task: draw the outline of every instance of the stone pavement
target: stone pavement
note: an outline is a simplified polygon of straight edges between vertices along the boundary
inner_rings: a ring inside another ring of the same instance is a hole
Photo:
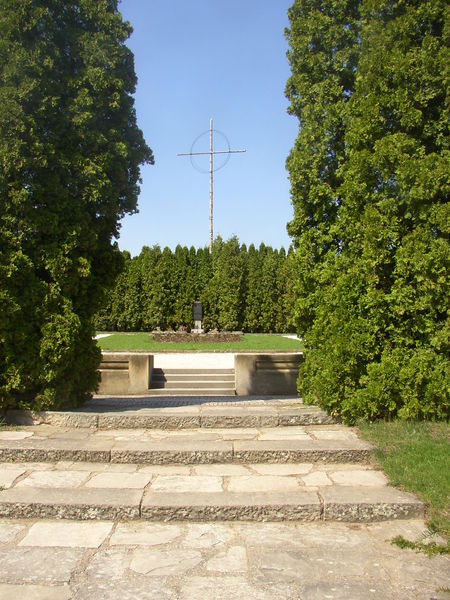
[[[325,425],[255,428],[204,428],[171,430],[151,429],[121,429],[67,428],[39,424],[25,429],[0,432],[0,516],[33,517],[53,517],[77,519],[222,520],[339,520],[356,522],[422,516],[424,507],[415,497],[388,486],[386,477],[366,464],[370,454],[370,445],[358,439],[355,432],[340,425]]]
[[[303,406],[298,399],[215,401],[194,398],[173,400],[130,398],[94,400],[80,411],[31,414],[12,413],[8,417],[31,425],[0,431],[0,600],[20,597],[41,600],[163,599],[183,600],[203,598],[257,600],[363,600],[370,598],[388,600],[445,599],[444,589],[450,587],[448,557],[430,558],[392,545],[389,541],[398,533],[413,541],[426,535],[423,519],[424,505],[412,495],[391,487],[385,475],[370,464],[370,445],[358,438],[356,430],[339,425],[316,408]]]
[[[448,600],[448,595],[442,590],[449,587],[449,558],[441,556],[430,559],[422,554],[399,549],[388,541],[398,533],[415,540],[426,533],[423,521],[415,520],[365,524],[319,523],[165,523],[97,521],[0,520],[0,599],[5,600],[148,600],[203,600],[210,597],[219,600],[410,600]]]

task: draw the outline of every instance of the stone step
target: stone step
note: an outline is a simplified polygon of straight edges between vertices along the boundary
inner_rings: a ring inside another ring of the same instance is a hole
[[[235,375],[235,368],[167,368],[160,368],[154,367],[151,374],[159,376],[165,374],[171,376],[186,375],[190,376],[205,375],[209,375],[213,376],[218,375]]]
[[[200,396],[234,396],[236,395],[234,387],[213,387],[209,386],[204,388],[198,387],[180,387],[178,386],[173,388],[158,388],[154,389],[151,387],[146,394],[151,397],[156,396],[183,397],[183,396],[187,397],[191,396],[195,397]]]
[[[183,374],[174,374],[176,375],[164,374],[160,374],[152,375],[152,384],[158,382],[168,382],[187,381],[185,382],[194,381],[206,381],[213,382],[218,381],[235,382],[235,378],[234,374],[219,374],[221,373],[213,374],[196,374],[194,375],[189,373]]]
[[[10,423],[22,425],[31,425],[46,424],[61,427],[111,429],[158,429],[231,428],[278,427],[335,424],[336,420],[320,409],[303,405],[297,401],[293,404],[281,401],[267,402],[261,405],[221,398],[221,402],[212,404],[200,399],[193,397],[192,401],[197,404],[186,404],[186,399],[162,396],[154,399],[129,398],[125,401],[114,398],[96,399],[87,404],[85,410],[71,411],[45,411],[37,413],[29,411],[8,411],[7,418]]]
[[[413,496],[385,485],[382,473],[368,469],[353,472],[345,465],[334,471],[315,470],[311,464],[275,465],[282,469],[291,466],[294,475],[261,475],[267,465],[237,465],[203,466],[201,473],[213,473],[209,475],[177,474],[177,468],[170,474],[171,467],[154,467],[136,466],[136,472],[122,472],[112,469],[121,465],[109,465],[107,470],[89,471],[90,465],[82,464],[79,471],[70,465],[45,471],[41,465],[34,470],[25,464],[15,471],[13,465],[0,465],[0,476],[8,489],[0,490],[0,517],[30,518],[150,520],[161,521],[177,520],[208,521],[320,521],[366,522],[424,516],[424,505]],[[230,467],[239,468],[251,474],[234,476]],[[338,485],[336,481],[353,481],[354,485]],[[199,470],[201,466],[190,468]]]
[[[150,385],[149,396],[161,395],[174,396],[224,395],[231,396],[235,396],[235,380],[234,369],[200,369],[196,368],[192,369],[185,368],[175,369],[169,369],[155,368],[152,373]]]
[[[234,378],[229,380],[211,380],[189,379],[178,379],[174,381],[173,379],[151,381],[150,389],[180,390],[181,389],[191,391],[207,389],[214,390],[232,390],[234,395],[235,385]]]
[[[197,429],[176,431],[158,430],[124,430],[68,429],[42,425],[29,428],[25,431],[0,432],[0,462],[27,462],[82,461],[108,463],[183,464],[244,463],[340,462],[359,463],[368,460],[372,448],[370,444],[359,439],[353,431],[341,428],[329,430],[311,427],[225,429]]]

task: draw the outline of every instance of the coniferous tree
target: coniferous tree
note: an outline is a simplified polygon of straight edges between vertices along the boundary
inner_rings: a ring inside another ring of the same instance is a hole
[[[276,309],[275,332],[284,332],[288,331],[288,326],[287,324],[289,317],[286,313],[286,296],[288,284],[287,278],[288,272],[286,267],[287,263],[286,250],[282,247],[277,255],[278,259],[276,271],[277,283],[277,292],[278,297],[276,303]]]
[[[341,201],[339,167],[344,159],[345,146],[344,137],[345,130],[344,121],[345,107],[354,90],[355,72],[359,50],[359,0],[296,0],[288,12],[291,28],[286,32],[289,45],[288,58],[292,73],[286,85],[286,94],[290,102],[288,112],[299,119],[299,132],[286,164],[290,178],[294,218],[288,225],[288,230],[297,249],[297,287],[296,322],[300,333],[304,336],[314,320],[316,308],[320,304],[324,283],[324,265],[339,248],[340,240],[336,238],[333,228]]]
[[[284,322],[282,327],[279,331],[292,333],[296,332],[295,312],[296,292],[297,288],[296,269],[296,259],[295,252],[292,246],[291,246],[288,251],[285,261],[282,266],[283,273],[282,277],[284,281],[283,308],[284,316]]]
[[[155,284],[155,276],[156,266],[161,257],[161,248],[157,245],[150,248],[145,246],[140,254],[142,286],[142,293],[143,297],[142,302],[143,309],[142,320],[142,326],[145,331],[151,331],[162,325],[161,321],[162,317],[156,296],[158,290]]]
[[[286,331],[288,319],[292,330],[292,266],[288,268],[288,262],[292,264],[292,257],[287,256],[283,248],[278,252],[262,243],[257,250],[252,243],[248,249],[234,238],[225,242],[220,237],[215,240],[213,257],[207,248],[196,249],[177,246],[174,253],[168,248],[161,252],[160,246],[144,247],[139,256],[131,259],[128,252],[124,252],[125,270],[118,277],[114,286],[105,298],[104,307],[96,314],[96,328],[126,331],[152,330],[156,327],[177,329],[182,326],[192,326],[192,302],[200,299],[204,304],[205,314],[204,327],[208,329],[231,328],[230,322],[236,323],[239,329],[256,332]],[[263,278],[263,265],[268,254],[272,257],[268,262]],[[263,317],[263,305],[266,312],[266,322]],[[228,306],[227,297],[231,300]]]
[[[264,291],[261,307],[261,323],[264,331],[272,333],[277,330],[277,322],[278,304],[280,300],[278,286],[278,252],[271,248],[267,248],[263,261],[262,268],[262,287]]]
[[[264,327],[261,321],[261,309],[264,292],[262,281],[262,262],[261,258],[265,251],[260,248],[258,251],[252,243],[248,249],[246,286],[245,297],[244,322],[243,329],[253,333],[265,331]]]
[[[185,327],[190,327],[192,320],[192,304],[196,298],[195,273],[196,264],[195,255],[191,254],[188,248],[178,245],[175,250],[174,261],[175,270],[174,274],[176,289],[174,303],[174,328]]]
[[[128,263],[126,271],[119,275],[119,281],[125,284],[124,288],[119,284],[116,295],[116,309],[114,315],[118,331],[140,331],[144,325],[142,319],[143,311],[142,274],[141,262],[139,257],[135,257]]]
[[[212,268],[213,274],[206,289],[207,308],[205,322],[205,327],[231,331],[239,329],[242,325],[243,287],[243,261],[240,251],[239,240],[234,236],[225,242],[219,237],[214,241],[212,257]]]
[[[362,0],[361,5],[362,24],[360,53],[353,92],[345,104],[345,151],[337,173],[339,202],[337,216],[329,230],[336,242],[335,248],[328,246],[318,267],[313,263],[313,271],[317,276],[311,290],[301,291],[297,313],[307,344],[306,360],[301,374],[300,389],[306,401],[317,402],[351,422],[359,417],[448,418],[449,410],[448,315],[449,281],[444,275],[450,256],[448,220],[449,160],[446,66],[448,62],[448,6],[439,0],[392,2],[385,0]],[[302,239],[308,240],[307,229],[301,228],[295,233],[301,273],[304,254]],[[308,313],[303,308],[314,304],[314,309]]]
[[[170,248],[165,247],[155,265],[153,273],[152,288],[152,302],[153,316],[155,320],[163,329],[173,329],[174,325],[174,312],[175,294],[174,261],[172,252]]]
[[[0,405],[40,408],[79,404],[97,387],[100,352],[93,338],[92,316],[100,305],[103,289],[119,270],[121,256],[112,239],[118,235],[120,217],[136,211],[140,163],[154,161],[137,126],[132,96],[136,83],[132,54],[125,44],[132,30],[128,23],[123,23],[115,0],[49,0],[38,2],[26,0],[0,0]]]
[[[93,322],[96,330],[103,331],[120,331],[119,320],[125,309],[124,303],[124,299],[130,287],[129,274],[131,266],[131,254],[127,251],[122,252],[123,262],[123,269],[116,279],[113,286],[106,290],[102,304],[98,312],[94,317]],[[129,314],[126,321],[125,330],[132,330],[131,323],[128,322]]]

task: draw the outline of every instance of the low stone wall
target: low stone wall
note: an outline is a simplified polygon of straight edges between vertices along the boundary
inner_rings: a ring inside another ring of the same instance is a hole
[[[242,332],[210,332],[206,333],[161,331],[153,331],[152,336],[154,341],[162,342],[179,343],[193,342],[198,343],[234,342],[239,342],[243,336]]]
[[[236,354],[235,359],[235,369],[236,393],[238,396],[257,395],[297,395],[297,380],[299,372],[299,368],[304,355],[300,353],[290,353],[284,354],[278,353],[276,354]]]
[[[304,355],[300,353],[271,353],[257,354],[245,353],[234,356],[236,396],[259,395],[264,396],[285,395],[297,395],[297,381],[300,365]],[[121,395],[144,394],[149,390],[153,366],[153,355],[144,353],[132,353],[104,352],[100,368],[101,380],[98,393],[102,395]]]
[[[149,354],[139,353],[104,352],[102,358],[102,362],[100,366],[101,379],[98,391],[99,394],[110,395],[121,395],[146,393],[149,389],[153,365],[153,356]]]

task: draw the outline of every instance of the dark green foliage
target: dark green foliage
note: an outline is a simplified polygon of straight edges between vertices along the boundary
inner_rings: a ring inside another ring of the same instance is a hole
[[[212,275],[202,295],[205,302],[205,327],[209,329],[215,329],[230,331],[236,331],[242,328],[242,318],[244,279],[244,265],[238,240],[234,237],[225,242],[219,237],[214,241],[212,255]]]
[[[265,330],[261,313],[261,309],[264,295],[264,291],[262,279],[262,266],[266,251],[266,246],[262,243],[257,251],[252,243],[248,249],[246,265],[246,276],[245,281],[246,291],[245,293],[246,297],[243,329],[248,332],[259,333]]]
[[[132,29],[121,18],[115,0],[0,0],[0,407],[17,406],[36,408],[70,406],[82,402],[96,387],[100,352],[92,338],[91,317],[99,307],[104,286],[113,281],[121,265],[122,258],[111,238],[118,236],[118,218],[136,211],[140,163],[154,160],[136,124],[132,95],[136,83],[132,54],[124,44]]]
[[[163,251],[157,246],[152,248],[144,247],[140,255],[130,260],[128,253],[124,253],[125,269],[118,277],[105,302],[95,317],[95,324],[98,330],[128,331],[151,331],[159,327],[164,330],[193,327],[192,305],[195,300],[203,301],[205,315],[203,326],[208,330],[241,330],[259,332],[284,332],[293,330],[293,252],[286,253],[284,249],[279,252],[262,244],[257,251],[252,244],[248,249],[234,237],[226,242],[219,237],[214,242],[212,256],[206,248],[196,249],[177,246],[174,253],[167,247]]]
[[[278,288],[281,270],[279,262],[278,252],[268,247],[262,261],[261,278],[261,285],[263,292],[261,303],[261,324],[265,332],[276,332],[279,322],[279,315],[283,308],[282,302],[278,302],[282,297],[279,292]]]
[[[196,265],[196,255],[194,249],[189,250],[178,245],[175,250],[174,278],[177,283],[177,288],[174,305],[174,310],[172,327],[176,328],[179,323],[187,327],[190,323],[192,319],[192,304],[197,298]]]
[[[341,201],[338,191],[341,181],[338,170],[343,160],[345,144],[344,111],[349,98],[353,92],[358,50],[356,43],[359,33],[358,0],[297,0],[289,11],[290,29],[287,33],[290,49],[288,53],[292,74],[286,85],[286,94],[290,102],[288,112],[299,119],[299,133],[287,161],[287,167],[290,176],[292,197],[295,209],[293,219],[287,226],[297,252],[297,325],[306,330],[314,319],[316,307],[320,305],[323,282],[322,264],[329,250],[335,253],[339,243],[332,230]]]
[[[359,19],[353,2],[320,2],[322,16],[339,5],[346,16],[331,11],[328,18],[339,28],[328,49],[339,46],[339,33],[356,32],[348,41],[347,56],[359,57],[352,67],[353,78],[338,78],[334,59],[338,53],[332,50],[318,77],[319,90],[337,86],[333,113],[339,110],[340,118],[322,129],[316,114],[328,115],[327,103],[318,96],[315,108],[306,89],[314,84],[297,72],[298,64],[309,66],[308,73],[313,73],[318,51],[307,39],[325,32],[313,2],[298,0],[293,6],[290,39],[294,55],[303,55],[302,59],[291,60],[297,95],[305,100],[299,105],[289,83],[286,90],[303,127],[289,162],[295,216],[290,228],[297,249],[298,297],[296,312],[297,327],[307,346],[306,358],[299,381],[300,391],[307,402],[316,402],[350,422],[358,418],[449,418],[448,304],[449,292],[446,270],[450,259],[448,194],[449,190],[448,106],[446,74],[448,67],[448,5],[441,0],[391,2],[387,0],[362,0]],[[316,157],[323,156],[320,172],[321,196],[315,186],[298,184],[310,179],[310,168]],[[308,131],[314,131],[317,137],[309,149],[302,144],[302,158],[297,158],[296,150]],[[329,139],[341,141],[332,152]]]

